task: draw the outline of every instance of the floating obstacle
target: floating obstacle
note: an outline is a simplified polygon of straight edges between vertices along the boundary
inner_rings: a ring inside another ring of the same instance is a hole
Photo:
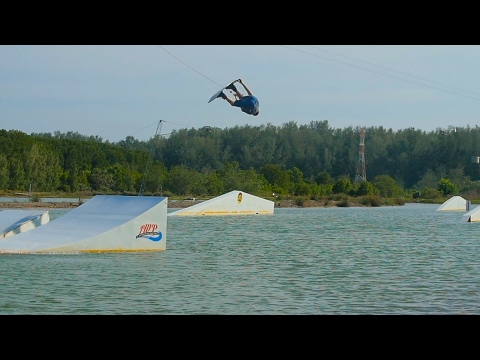
[[[467,222],[480,222],[480,207],[477,206],[477,207],[471,210],[462,216],[462,221]]]
[[[44,225],[23,233],[3,239],[0,243],[0,253],[71,253],[94,252],[122,252],[159,251],[166,250],[167,208],[168,197],[97,195],[86,202]]]
[[[49,211],[41,210],[2,210],[0,213],[0,239],[5,238],[34,229],[39,226],[47,224],[50,220]]]
[[[443,204],[438,207],[436,211],[468,211],[469,202],[460,196],[453,196],[453,197],[444,202]]]
[[[210,216],[233,215],[251,215],[274,214],[274,202],[241,191],[235,190],[203,202],[193,205],[189,207],[168,213],[168,216]]]

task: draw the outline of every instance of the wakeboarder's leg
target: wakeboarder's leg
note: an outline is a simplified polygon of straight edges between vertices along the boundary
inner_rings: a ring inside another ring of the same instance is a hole
[[[234,102],[233,100],[229,98],[222,92],[218,95],[217,99],[218,98],[222,98],[226,100],[228,102],[233,106]]]

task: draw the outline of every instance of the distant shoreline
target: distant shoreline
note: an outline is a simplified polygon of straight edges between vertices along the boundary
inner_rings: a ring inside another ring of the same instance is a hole
[[[62,209],[70,209],[78,207],[81,203],[77,201],[50,202],[45,197],[39,202],[0,202],[0,209],[35,209],[39,208]],[[276,208],[309,208],[316,207],[321,208],[338,207],[338,202],[331,200],[326,204],[324,200],[306,200],[300,205],[293,200],[276,200],[274,206]],[[167,207],[170,208],[184,208],[201,203],[206,200],[194,201],[196,200],[175,200],[173,201],[169,201]],[[348,207],[370,207],[357,203],[348,201]]]

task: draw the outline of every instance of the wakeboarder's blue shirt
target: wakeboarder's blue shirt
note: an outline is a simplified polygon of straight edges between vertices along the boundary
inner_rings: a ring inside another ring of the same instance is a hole
[[[257,98],[255,96],[251,95],[247,95],[240,98],[242,99],[236,100],[233,104],[233,106],[240,107],[242,111],[248,114],[253,115],[255,116],[259,114],[259,102]]]

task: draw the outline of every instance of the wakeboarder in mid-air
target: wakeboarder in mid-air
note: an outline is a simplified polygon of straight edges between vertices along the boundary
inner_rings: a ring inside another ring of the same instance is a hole
[[[247,114],[255,116],[259,115],[259,103],[258,99],[254,96],[248,87],[243,83],[242,79],[239,79],[232,82],[228,85],[220,90],[211,98],[209,102],[217,98],[221,98],[225,100],[232,106],[239,107],[241,111]],[[244,95],[240,93],[237,89],[234,84],[236,82],[240,83],[244,88],[248,95]],[[226,95],[222,91],[226,89],[231,90],[234,95],[235,100],[231,99]]]

